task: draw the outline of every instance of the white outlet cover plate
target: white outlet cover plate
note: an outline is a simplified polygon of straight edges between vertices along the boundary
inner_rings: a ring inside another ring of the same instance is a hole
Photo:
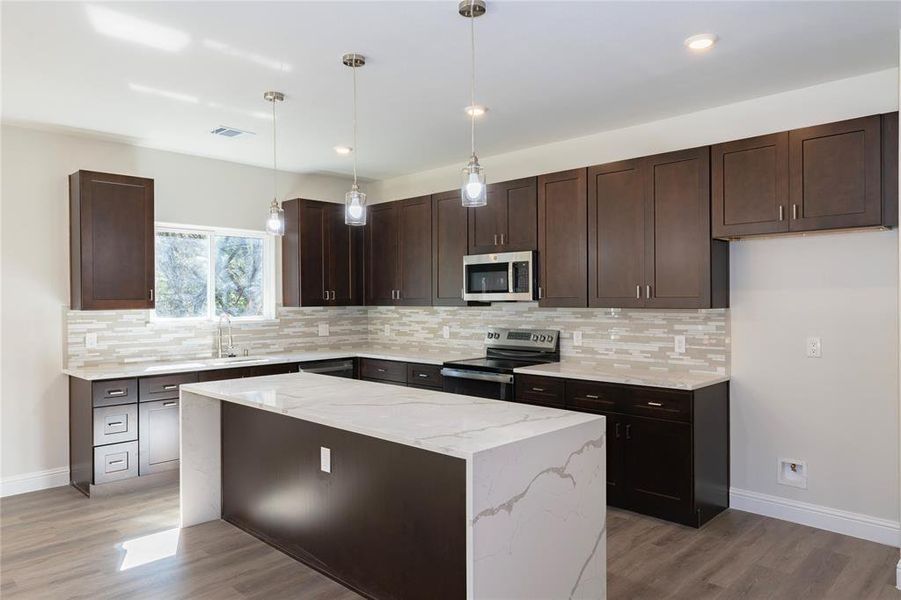
[[[790,486],[802,489],[807,489],[808,471],[806,461],[794,459],[780,458],[777,462],[777,482],[782,485]],[[792,471],[790,467],[792,464],[796,465],[796,470]]]
[[[85,347],[88,349],[92,349],[97,348],[98,339],[98,335],[96,332],[92,332],[85,335]]]
[[[574,331],[573,334],[573,342],[574,346],[582,346],[582,342],[583,340],[581,331]]]
[[[808,358],[822,358],[822,348],[821,337],[812,337],[806,338],[806,354]]]
[[[327,323],[320,323],[318,326],[318,335],[321,336],[329,336],[329,324]]]
[[[448,339],[450,336],[450,330],[449,326],[445,325],[444,325],[442,329],[442,335],[444,339]]]
[[[321,471],[327,473],[331,473],[331,458],[330,449],[325,447],[320,447],[320,465]]]
[[[675,335],[674,338],[674,350],[676,353],[683,354],[686,352],[686,339],[684,335]]]
[[[384,328],[384,335],[386,336],[390,336],[391,334],[391,326],[389,325],[385,325]]]

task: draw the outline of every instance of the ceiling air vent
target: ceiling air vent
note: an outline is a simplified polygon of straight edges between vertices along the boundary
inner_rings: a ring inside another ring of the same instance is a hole
[[[256,135],[252,132],[246,131],[231,127],[224,126],[220,126],[210,131],[212,134],[221,136],[229,138],[233,138],[251,135]]]

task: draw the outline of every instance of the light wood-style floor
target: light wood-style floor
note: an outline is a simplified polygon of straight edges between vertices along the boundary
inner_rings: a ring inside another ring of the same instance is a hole
[[[181,530],[174,555],[174,531],[178,512],[177,485],[110,498],[88,499],[67,486],[0,500],[0,596],[5,599],[191,599],[204,600],[261,599],[346,600],[360,597],[223,521]],[[761,598],[853,600],[901,598],[892,585],[898,549],[738,511],[728,511],[699,531],[614,509],[608,510],[608,599],[617,600],[676,598],[688,600]],[[159,560],[126,568],[151,557]]]

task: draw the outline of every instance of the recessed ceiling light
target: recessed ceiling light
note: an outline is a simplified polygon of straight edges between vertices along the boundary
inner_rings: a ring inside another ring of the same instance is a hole
[[[90,22],[96,31],[102,34],[119,39],[144,45],[158,49],[173,52],[181,50],[190,43],[190,37],[185,33],[176,29],[164,26],[121,12],[97,5],[87,5],[86,8]]]
[[[334,149],[337,154],[342,155],[347,155],[351,153],[353,149],[351,147],[345,146],[335,146]]]
[[[479,105],[471,105],[464,108],[467,115],[476,117],[483,116],[488,110],[487,106]]]
[[[684,40],[684,45],[694,51],[704,51],[713,47],[718,40],[718,38],[715,34],[709,33],[703,33],[705,34],[700,34],[689,37]]]
[[[129,83],[129,88],[133,91],[154,95],[174,100],[190,103],[198,103],[199,99],[195,96],[151,87],[133,83]]]

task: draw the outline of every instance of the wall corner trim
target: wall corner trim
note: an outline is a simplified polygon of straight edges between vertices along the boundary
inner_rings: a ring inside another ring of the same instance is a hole
[[[3,478],[0,482],[0,497],[4,497],[68,485],[69,481],[69,467],[60,467],[58,468],[21,474]]]
[[[730,488],[730,507],[734,509],[779,519],[825,530],[896,547],[901,547],[901,523],[858,513],[851,512],[736,488]],[[899,580],[901,584],[901,562],[899,562]]]

